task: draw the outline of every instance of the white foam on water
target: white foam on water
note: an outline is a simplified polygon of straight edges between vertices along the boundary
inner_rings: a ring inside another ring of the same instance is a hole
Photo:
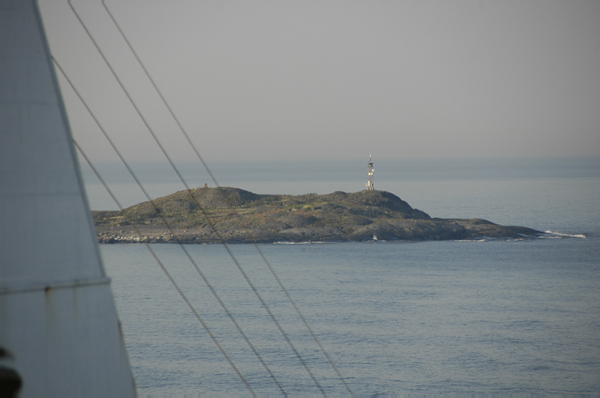
[[[483,238],[480,238],[476,239],[467,239],[457,240],[457,242],[466,242],[470,243],[477,242],[486,242],[490,239]]]
[[[540,236],[542,238],[586,238],[588,237],[584,234],[569,234],[551,231],[544,231],[545,234]]]
[[[277,241],[272,243],[275,245],[301,245],[320,244],[324,244],[339,243],[337,242],[315,241],[304,241],[300,242],[284,241]]]

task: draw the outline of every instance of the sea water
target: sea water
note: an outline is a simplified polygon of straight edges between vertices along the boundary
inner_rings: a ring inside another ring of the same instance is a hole
[[[600,207],[600,163],[597,159],[524,161],[514,160],[423,163],[376,162],[375,188],[393,192],[414,206],[436,217],[484,218],[497,223],[528,226],[548,233],[537,239],[424,242],[395,242],[267,244],[258,245],[355,395],[492,393],[497,394],[600,394]],[[112,285],[136,382],[140,396],[223,394],[240,395],[250,393],[143,245],[101,245],[101,251]],[[287,393],[297,395],[321,393],[222,245],[190,245],[185,247]],[[241,336],[178,245],[156,244],[153,249],[252,389],[261,396],[282,394]],[[217,165],[214,171],[222,185],[236,186],[259,193],[328,193],[336,190],[359,191],[365,183],[348,171],[350,165],[324,164],[306,166],[292,163],[274,164],[245,165],[237,174],[233,165]],[[348,394],[253,245],[230,245],[233,254],[326,394]],[[182,189],[159,166],[138,165],[149,191],[158,196]],[[107,180],[119,191],[126,205],[138,202],[136,188],[105,165]],[[92,209],[114,208],[84,169]],[[184,166],[185,171],[195,186],[211,181]]]

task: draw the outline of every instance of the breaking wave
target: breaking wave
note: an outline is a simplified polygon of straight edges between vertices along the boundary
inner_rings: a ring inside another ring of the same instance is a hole
[[[540,238],[587,238],[587,235],[582,233],[583,234],[569,234],[551,231],[545,231],[543,235],[540,236]]]

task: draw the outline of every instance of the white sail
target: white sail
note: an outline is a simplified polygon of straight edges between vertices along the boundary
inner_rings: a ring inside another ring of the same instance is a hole
[[[20,0],[0,0],[0,151],[0,349],[13,355],[10,365],[23,381],[20,397],[122,397],[135,396],[135,388],[110,286],[101,261],[67,120],[36,2]]]

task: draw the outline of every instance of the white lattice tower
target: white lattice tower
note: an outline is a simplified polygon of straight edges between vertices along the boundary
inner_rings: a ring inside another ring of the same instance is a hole
[[[368,166],[368,180],[366,184],[367,191],[368,190],[374,190],[374,172],[373,163],[371,159],[371,154],[369,159]]]

